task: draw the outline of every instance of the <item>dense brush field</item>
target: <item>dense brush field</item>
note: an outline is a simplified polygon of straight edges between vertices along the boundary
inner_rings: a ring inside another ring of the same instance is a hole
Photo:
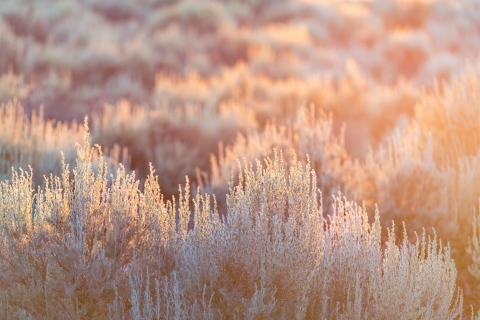
[[[480,319],[480,1],[470,0],[0,0],[0,319],[464,319]]]

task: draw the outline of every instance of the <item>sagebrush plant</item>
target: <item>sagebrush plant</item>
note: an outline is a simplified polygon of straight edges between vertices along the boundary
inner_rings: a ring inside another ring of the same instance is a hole
[[[222,142],[219,146],[219,153],[218,157],[212,154],[210,174],[203,172],[197,172],[197,179],[204,190],[217,195],[217,199],[221,205],[221,211],[225,209],[224,195],[228,190],[228,183],[232,177],[232,173],[237,174],[239,160],[250,162],[255,160],[273,156],[273,149],[282,151],[288,160],[295,158],[304,163],[309,162],[317,174],[318,186],[324,196],[323,203],[323,212],[328,215],[332,211],[332,195],[342,194],[351,199],[361,199],[363,195],[365,172],[359,162],[349,155],[345,147],[344,134],[345,128],[341,129],[339,135],[335,135],[333,117],[322,111],[318,112],[312,104],[310,107],[303,106],[298,109],[293,120],[284,125],[280,125],[275,122],[267,123],[263,131],[250,131],[245,137],[239,134],[234,144],[225,146]]]
[[[478,229],[479,225],[478,218],[475,212],[474,212],[472,225],[473,229],[473,236],[469,240],[469,245],[466,249],[467,253],[472,256],[473,263],[468,269],[471,274],[476,278],[480,280],[480,245],[478,233]]]
[[[0,106],[0,178],[4,179],[11,174],[12,167],[18,170],[19,168],[28,169],[29,165],[35,167],[35,181],[41,181],[44,174],[54,173],[61,174],[61,162],[60,151],[64,152],[65,160],[69,163],[75,159],[75,141],[80,141],[82,134],[82,128],[74,122],[70,124],[64,123],[57,123],[44,119],[42,107],[38,112],[33,112],[30,117],[25,113],[23,108],[18,101],[14,100]]]
[[[0,105],[0,179],[4,180],[12,175],[12,169],[17,170],[21,168],[27,171],[29,166],[35,168],[32,178],[35,185],[43,184],[45,175],[54,174],[58,175],[62,173],[62,160],[61,153],[63,153],[63,161],[71,165],[75,163],[76,151],[75,143],[82,140],[83,128],[77,122],[65,123],[45,119],[42,105],[37,112],[35,109],[29,117],[18,100],[12,100],[7,103]],[[107,147],[107,160],[114,171],[120,162],[124,162],[129,168],[130,157],[127,149],[113,143],[109,151]],[[95,163],[99,155],[95,155]]]
[[[294,157],[289,165],[284,162],[282,154],[265,159],[265,165],[247,163],[239,170],[237,183],[231,182],[227,199],[227,215],[221,219],[216,208],[215,197],[197,192],[192,199],[188,181],[176,200],[164,200],[153,167],[142,192],[137,179],[120,168],[110,182],[107,178],[107,163],[101,160],[96,171],[92,166],[94,150],[85,131],[83,144],[77,147],[77,162],[71,179],[68,165],[64,164],[61,177],[47,177],[45,187],[33,190],[31,173],[21,171],[0,185],[1,238],[0,280],[1,314],[10,319],[216,319],[220,318],[375,319],[395,318],[410,319],[457,319],[462,314],[462,294],[455,288],[456,270],[448,248],[435,238],[419,237],[411,244],[405,235],[401,245],[395,244],[395,233],[391,229],[383,250],[378,211],[372,224],[365,209],[339,197],[335,198],[333,213],[324,219],[315,174],[308,162],[303,165]]]
[[[226,143],[232,142],[238,132],[242,132],[256,128],[255,120],[246,112],[242,115],[243,106],[233,105],[221,105],[219,109],[211,109],[193,105],[180,105],[173,107],[168,104],[161,104],[152,108],[133,105],[124,99],[113,105],[105,105],[102,114],[96,115],[93,119],[93,140],[103,146],[114,146],[118,144],[127,148],[132,157],[131,168],[136,170],[139,179],[144,180],[149,174],[149,161],[153,164],[159,176],[159,182],[165,195],[175,195],[179,185],[187,175],[190,179],[195,179],[196,169],[207,170],[209,163],[209,155],[216,152],[219,141]]]
[[[370,153],[365,163],[365,167],[369,180],[373,182],[366,198],[375,199],[382,213],[382,222],[388,223],[392,220],[398,222],[405,221],[409,229],[419,231],[433,226],[441,238],[451,243],[459,272],[459,282],[465,287],[472,303],[478,301],[478,282],[468,274],[468,267],[473,261],[473,269],[477,264],[478,248],[473,246],[466,252],[472,232],[472,209],[479,210],[478,201],[480,194],[480,134],[478,130],[480,123],[480,108],[478,92],[480,85],[479,66],[474,65],[452,82],[422,96],[411,122],[401,128],[378,149]]]
[[[137,211],[135,200],[138,196],[134,176],[127,176],[124,169],[119,169],[115,178],[107,189],[107,166],[101,155],[96,175],[92,163],[94,152],[88,141],[88,134],[84,134],[84,145],[77,149],[77,163],[71,181],[68,165],[64,164],[61,177],[50,176],[46,179],[44,188],[34,192],[31,174],[25,172],[15,173],[11,182],[3,181],[0,189],[2,218],[1,229],[3,242],[1,250],[2,259],[1,270],[2,317],[11,318],[59,319],[72,318],[84,319],[104,317],[109,303],[115,296],[115,291],[124,291],[128,279],[122,277],[122,268],[132,260],[135,245],[142,241],[133,239],[144,235],[141,224],[131,223]]]

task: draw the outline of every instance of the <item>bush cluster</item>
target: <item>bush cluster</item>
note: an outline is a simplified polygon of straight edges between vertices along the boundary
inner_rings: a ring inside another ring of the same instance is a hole
[[[0,290],[0,319],[179,319],[202,318],[291,319],[457,319],[465,316],[464,305],[472,309],[471,316],[480,319],[480,129],[479,0],[416,0],[322,1],[294,0],[103,0],[3,0],[0,4]]]
[[[413,244],[405,237],[401,244],[397,246],[395,232],[390,228],[387,241],[382,245],[380,219],[377,210],[373,224],[369,222],[365,209],[339,197],[334,200],[333,213],[324,220],[318,196],[316,176],[309,163],[304,166],[294,158],[288,166],[280,155],[265,159],[265,166],[248,164],[239,171],[237,184],[231,183],[227,199],[227,214],[221,219],[216,209],[215,197],[198,192],[191,200],[188,180],[176,201],[163,199],[153,167],[142,192],[137,179],[120,168],[111,180],[106,179],[107,163],[100,158],[98,172],[94,172],[92,162],[94,150],[89,144],[89,135],[85,132],[83,145],[78,147],[75,169],[71,180],[68,165],[63,164],[62,176],[48,178],[44,189],[34,192],[31,173],[21,171],[0,185],[1,234],[3,239],[0,251],[1,314],[8,318],[31,319],[167,319],[267,318],[370,319],[398,318],[415,319],[455,319],[462,315],[462,294],[456,288],[456,269],[448,246],[444,247],[437,239],[419,235]]]

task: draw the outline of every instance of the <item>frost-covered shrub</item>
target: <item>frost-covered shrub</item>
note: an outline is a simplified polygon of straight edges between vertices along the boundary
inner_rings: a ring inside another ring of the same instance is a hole
[[[18,101],[14,100],[0,106],[0,180],[12,178],[12,169],[16,170],[21,169],[28,171],[29,167],[36,168],[31,175],[35,185],[40,185],[44,183],[44,176],[61,174],[61,167],[62,161],[68,164],[73,164],[76,157],[75,144],[82,140],[82,127],[75,122],[65,123],[45,119],[42,107],[28,116]],[[109,164],[115,170],[122,161],[129,166],[129,155],[127,150],[112,143],[110,151],[106,153]]]
[[[318,186],[323,195],[323,211],[330,214],[332,207],[332,195],[342,194],[350,198],[361,199],[364,173],[360,163],[349,156],[344,144],[343,129],[338,137],[333,132],[333,119],[322,111],[315,115],[315,107],[310,108],[303,107],[299,109],[293,122],[283,125],[273,123],[267,124],[262,132],[252,131],[245,136],[239,135],[234,145],[228,145],[220,144],[219,157],[211,155],[211,164],[210,175],[198,171],[197,179],[204,189],[217,195],[222,214],[225,210],[223,196],[228,189],[228,184],[234,172],[236,173],[239,165],[245,161],[250,162],[255,160],[273,156],[273,150],[282,151],[286,158],[290,160],[294,157],[305,163],[310,162],[317,175]]]
[[[425,93],[417,107],[412,121],[402,129],[378,150],[371,153],[366,162],[366,170],[373,185],[372,194],[366,198],[375,198],[382,213],[382,221],[387,223],[391,220],[405,221],[409,229],[419,231],[425,227],[434,227],[441,238],[449,241],[454,249],[455,257],[461,276],[461,282],[470,287],[473,283],[468,274],[467,268],[471,261],[464,248],[468,245],[468,238],[471,233],[472,217],[472,208],[478,209],[478,199],[480,195],[480,133],[478,129],[480,125],[479,75],[477,69],[471,68],[468,72],[451,83],[430,93]]]
[[[179,319],[215,319],[221,317],[263,318],[378,319],[389,317],[412,319],[456,319],[462,314],[462,294],[455,289],[456,270],[449,249],[436,240],[422,236],[410,244],[406,236],[399,246],[395,244],[395,234],[391,229],[383,250],[378,212],[370,224],[365,209],[343,199],[336,198],[333,212],[327,219],[323,218],[318,196],[316,176],[309,163],[303,165],[294,158],[289,166],[280,155],[265,161],[266,166],[247,164],[238,174],[238,184],[231,183],[227,199],[227,218],[220,221],[213,197],[199,194],[190,200],[189,183],[180,192],[178,202],[163,200],[153,168],[143,190],[139,192],[137,179],[120,168],[110,185],[106,179],[107,165],[101,161],[96,174],[92,168],[93,150],[85,133],[84,144],[77,149],[77,163],[70,181],[68,166],[64,165],[62,176],[50,178],[44,189],[34,192],[30,174],[20,171],[11,182],[0,183],[0,232],[3,240],[0,249],[1,314],[11,318],[30,318],[163,319],[171,317]]]
[[[93,126],[93,140],[97,143],[104,146],[112,146],[116,144],[127,148],[132,158],[131,167],[136,170],[139,178],[143,180],[148,176],[149,168],[149,162],[153,164],[159,176],[161,186],[164,193],[170,196],[175,194],[178,189],[178,184],[185,180],[185,175],[195,180],[196,170],[208,170],[210,153],[216,153],[219,142],[229,143],[233,141],[238,132],[243,132],[254,127],[256,123],[247,112],[243,112],[243,106],[233,104],[220,106],[220,110],[212,110],[191,105],[173,107],[167,104],[158,105],[154,108],[133,105],[127,101],[123,100],[114,105],[105,105],[103,113],[94,117]]]

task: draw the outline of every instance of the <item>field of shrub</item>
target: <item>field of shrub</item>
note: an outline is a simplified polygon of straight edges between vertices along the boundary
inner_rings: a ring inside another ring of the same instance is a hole
[[[0,319],[480,319],[480,16],[479,0],[53,0],[2,0],[0,8]]]

